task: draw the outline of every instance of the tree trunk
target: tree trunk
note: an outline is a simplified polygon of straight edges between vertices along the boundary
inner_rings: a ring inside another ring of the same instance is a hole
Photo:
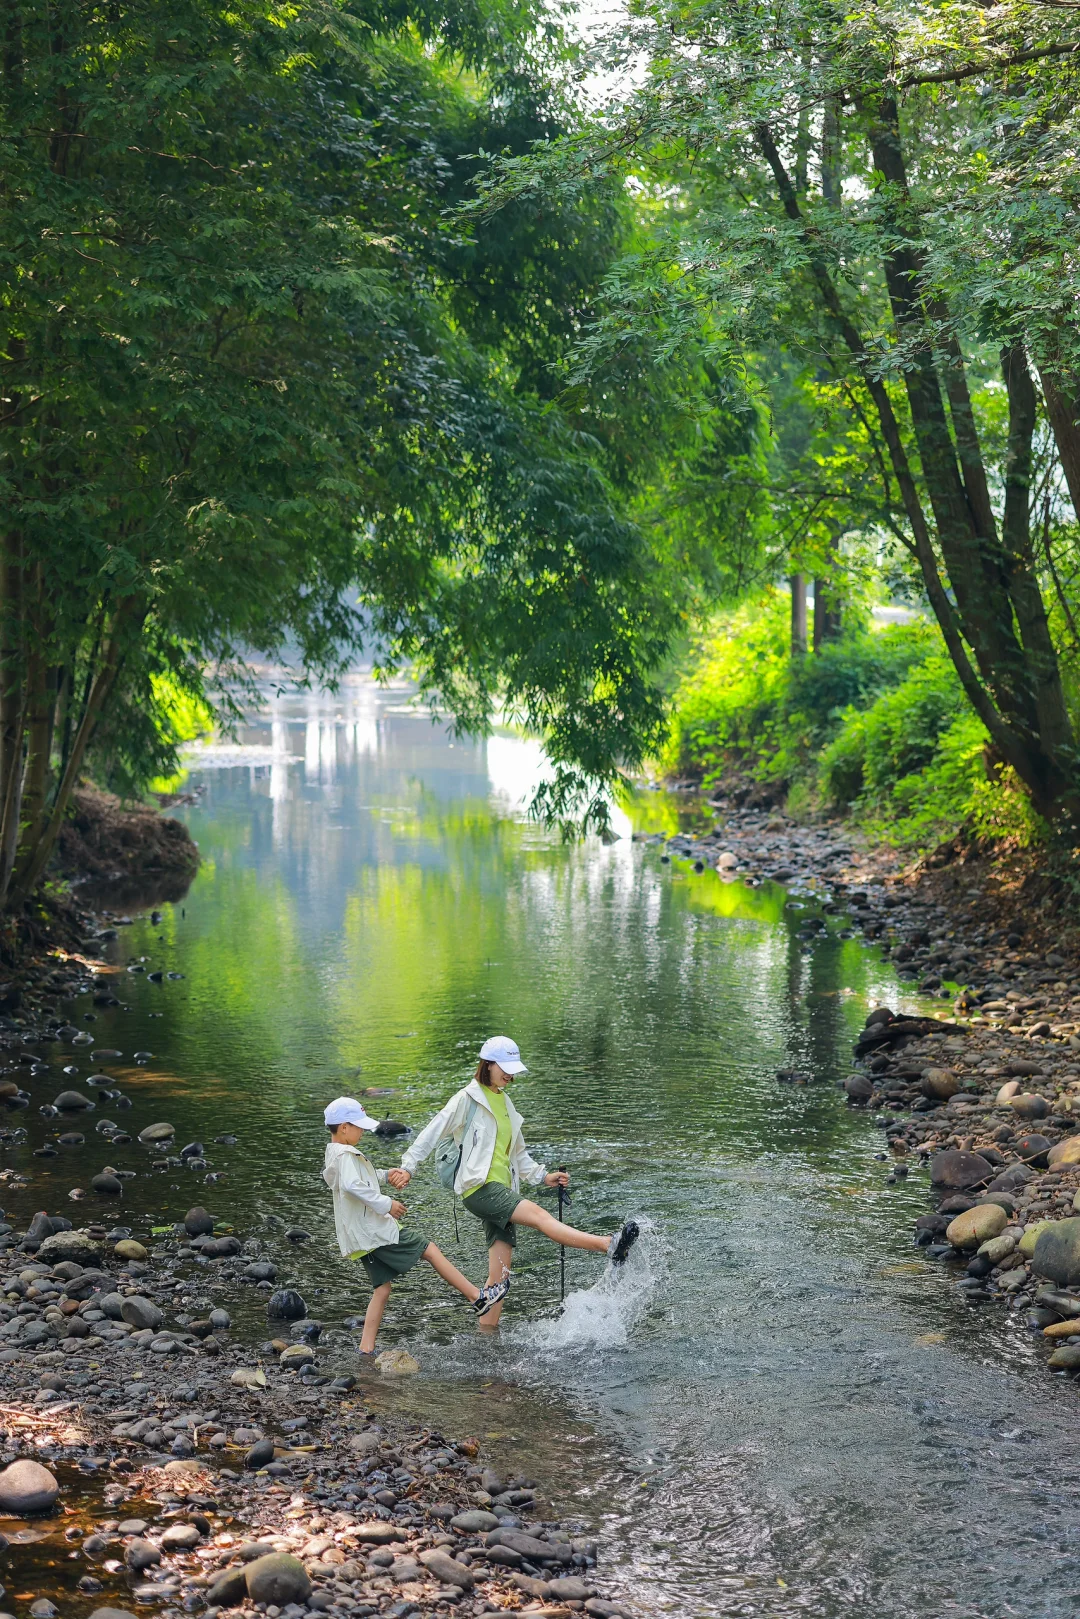
[[[1067,378],[1042,365],[1039,371],[1041,385],[1063,472],[1065,476],[1075,514],[1080,522],[1080,389],[1073,379]]]
[[[78,727],[74,736],[69,757],[48,815],[41,824],[34,843],[24,842],[19,851],[19,863],[11,885],[11,904],[19,905],[28,898],[43,875],[68,809],[71,797],[102,710],[115,684],[122,663],[124,641],[132,626],[130,621],[136,617],[135,634],[141,627],[146,609],[139,613],[136,598],[128,598],[117,610],[106,642],[101,666],[95,677]]]
[[[808,626],[806,576],[798,572],[790,577],[791,603],[791,625],[790,648],[791,656],[795,658],[806,654],[808,646],[807,630]]]
[[[761,151],[773,174],[785,214],[800,227],[811,275],[822,299],[826,317],[841,338],[873,402],[929,598],[963,689],[1005,760],[1013,767],[1039,812],[1051,820],[1064,812],[1080,821],[1080,789],[1072,744],[1061,750],[1040,735],[1036,682],[1015,631],[1006,552],[987,532],[980,483],[986,481],[976,438],[964,418],[970,409],[958,347],[948,355],[958,374],[947,380],[946,389],[960,445],[960,467],[950,433],[921,298],[922,265],[914,253],[902,245],[906,235],[900,218],[907,187],[895,104],[886,97],[872,104],[861,98],[859,108],[867,120],[875,164],[886,183],[896,216],[895,249],[886,257],[886,277],[898,333],[913,357],[903,376],[924,480],[955,605],[943,580],[927,518],[892,400],[858,328],[843,306],[818,232],[808,226],[768,124],[761,123],[755,131]]]

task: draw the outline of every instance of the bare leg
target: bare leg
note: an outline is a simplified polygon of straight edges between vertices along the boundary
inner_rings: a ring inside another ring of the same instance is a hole
[[[510,1275],[513,1254],[513,1250],[507,1242],[497,1241],[489,1249],[488,1285],[495,1285]],[[493,1332],[498,1326],[504,1302],[500,1301],[483,1317],[478,1320],[478,1327],[481,1332]]]
[[[564,1224],[556,1219],[540,1206],[529,1200],[521,1200],[511,1216],[511,1222],[536,1229],[547,1238],[561,1245],[598,1252],[607,1253],[611,1238],[590,1234]]]
[[[442,1253],[433,1242],[429,1242],[423,1254],[424,1260],[431,1264],[436,1273],[464,1296],[469,1302],[473,1302],[479,1297],[480,1289],[458,1270]]]
[[[385,1283],[374,1290],[366,1310],[361,1340],[361,1351],[367,1353],[373,1352],[378,1332],[381,1326],[385,1311],[391,1292],[392,1283]]]

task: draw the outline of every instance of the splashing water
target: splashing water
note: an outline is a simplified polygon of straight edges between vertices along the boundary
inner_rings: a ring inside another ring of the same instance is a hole
[[[662,1282],[665,1269],[665,1245],[654,1223],[642,1218],[640,1236],[623,1267],[607,1266],[598,1282],[593,1287],[568,1293],[559,1316],[553,1319],[521,1323],[511,1335],[515,1342],[527,1343],[532,1350],[562,1350],[579,1346],[620,1347],[627,1342],[630,1332],[642,1321]]]

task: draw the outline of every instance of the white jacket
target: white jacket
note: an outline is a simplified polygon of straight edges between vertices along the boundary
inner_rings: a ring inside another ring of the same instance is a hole
[[[398,1243],[400,1224],[389,1214],[393,1199],[379,1188],[386,1178],[385,1171],[378,1170],[358,1148],[332,1140],[327,1144],[322,1175],[333,1194],[336,1231],[342,1256],[369,1252],[374,1248]]]
[[[444,1138],[451,1136],[460,1145],[471,1101],[478,1103],[463,1151],[454,1189],[459,1196],[466,1196],[487,1181],[494,1154],[497,1135],[497,1123],[490,1101],[490,1093],[475,1079],[456,1093],[420,1133],[403,1156],[401,1165],[411,1176]],[[511,1126],[510,1168],[513,1189],[518,1190],[521,1184],[540,1185],[547,1170],[532,1159],[525,1147],[522,1136],[522,1117],[506,1094],[507,1111]]]

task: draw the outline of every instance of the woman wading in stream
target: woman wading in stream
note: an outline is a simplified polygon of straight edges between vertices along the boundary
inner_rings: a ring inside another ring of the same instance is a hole
[[[401,1168],[389,1171],[386,1180],[397,1189],[404,1189],[422,1161],[437,1151],[441,1178],[463,1199],[463,1207],[483,1222],[489,1248],[489,1281],[497,1284],[509,1276],[518,1225],[530,1226],[557,1244],[606,1254],[614,1265],[623,1264],[640,1231],[633,1220],[609,1237],[585,1233],[563,1223],[519,1192],[520,1185],[566,1186],[570,1177],[563,1171],[549,1173],[532,1159],[523,1142],[521,1116],[505,1093],[515,1076],[527,1072],[516,1043],[500,1035],[484,1043],[474,1079],[448,1101],[403,1155]],[[492,1330],[498,1323],[502,1307],[501,1301],[484,1316],[483,1330]]]

